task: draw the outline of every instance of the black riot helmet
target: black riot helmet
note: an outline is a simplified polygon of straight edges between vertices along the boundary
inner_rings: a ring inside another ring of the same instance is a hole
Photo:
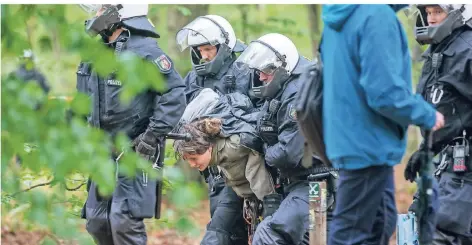
[[[148,5],[146,4],[119,4],[115,5],[111,4],[80,4],[80,7],[90,14],[95,16],[85,22],[85,27],[86,31],[89,35],[94,36],[100,34],[103,38],[111,36],[116,29],[120,27],[123,27],[134,33],[137,33],[146,36],[158,38],[160,37],[151,22],[147,19]]]

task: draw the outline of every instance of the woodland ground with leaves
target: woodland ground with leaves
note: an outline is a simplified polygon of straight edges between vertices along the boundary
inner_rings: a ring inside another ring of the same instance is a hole
[[[78,217],[86,196],[84,181],[89,177],[99,184],[101,193],[112,193],[114,180],[113,162],[109,158],[111,147],[126,148],[130,143],[122,134],[114,143],[101,131],[87,126],[82,119],[88,113],[90,101],[85,96],[75,93],[76,68],[80,60],[93,61],[98,73],[105,74],[117,69],[118,80],[122,80],[126,90],[122,98],[125,103],[134,95],[150,87],[160,89],[162,85],[155,67],[129,55],[116,59],[111,51],[85,35],[83,23],[89,17],[76,5],[1,5],[1,114],[1,182],[2,244],[93,244],[84,227],[86,223]],[[169,54],[181,75],[185,76],[191,67],[188,52],[179,52],[175,43],[175,35],[179,29],[199,15],[218,14],[228,19],[232,24],[238,38],[246,43],[266,33],[279,32],[289,36],[296,44],[301,54],[310,59],[315,52],[322,27],[320,21],[320,7],[315,5],[151,5],[148,17],[155,25],[161,37],[158,41],[162,49]],[[205,185],[198,173],[176,163],[171,147],[166,147],[165,200],[163,220],[147,220],[149,244],[198,244],[209,218],[209,211]],[[57,96],[52,99],[43,95],[38,87],[33,84],[24,85],[8,76],[17,64],[17,57],[28,47],[36,54],[36,65],[44,74],[52,87],[51,96]],[[405,212],[414,191],[414,185],[404,182],[402,175],[404,164],[396,166],[397,205],[399,212]],[[413,76],[416,84],[421,64],[417,60],[422,50],[413,39],[411,23],[400,13],[400,17],[408,35],[414,64]],[[150,169],[149,165],[132,152],[124,155],[121,172],[130,175],[138,169]],[[417,130],[412,128],[410,132],[409,148],[406,159],[418,143]],[[64,115],[66,110],[73,110],[75,115],[69,122]],[[15,154],[21,156],[21,166],[14,161]],[[68,96],[71,100],[63,100],[61,96]],[[42,104],[39,110],[35,110],[38,104]]]

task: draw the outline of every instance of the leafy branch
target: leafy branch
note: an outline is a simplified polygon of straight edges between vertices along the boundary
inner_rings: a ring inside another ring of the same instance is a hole
[[[50,180],[50,181],[34,185],[30,187],[20,191],[14,193],[9,196],[13,197],[21,193],[26,192],[39,187],[46,186],[53,184],[54,180],[55,179]],[[76,191],[82,187],[82,186],[86,185],[87,181],[85,181],[83,182],[77,186],[72,188],[68,187],[67,184],[64,183],[65,189],[68,191]]]

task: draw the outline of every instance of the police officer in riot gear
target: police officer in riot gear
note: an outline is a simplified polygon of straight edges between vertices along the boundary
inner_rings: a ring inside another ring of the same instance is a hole
[[[250,43],[248,47],[240,56],[236,62],[241,67],[250,67],[252,79],[252,89],[255,95],[266,100],[261,110],[262,115],[258,125],[259,133],[264,142],[265,161],[267,165],[277,170],[278,174],[275,184],[283,184],[283,195],[277,194],[267,195],[263,201],[263,215],[264,219],[258,226],[251,244],[298,244],[307,239],[307,235],[309,220],[308,190],[309,191],[307,176],[311,173],[301,165],[304,146],[304,139],[299,131],[296,119],[294,100],[301,82],[300,75],[309,61],[301,57],[292,41],[284,35],[273,33],[265,35]]]
[[[236,37],[233,29],[229,22],[221,16],[213,15],[207,15],[199,17],[181,29],[177,34],[176,39],[177,43],[182,51],[189,48],[191,59],[193,69],[189,72],[185,78],[185,82],[187,87],[186,92],[187,102],[191,101],[204,88],[210,88],[221,94],[239,92],[250,96],[254,103],[259,100],[251,94],[248,73],[234,68],[233,64],[236,59],[236,53],[244,51],[245,47]]]
[[[415,35],[417,41],[422,45],[429,44],[430,46],[422,56],[425,60],[417,91],[440,112],[445,116],[445,126],[433,134],[433,150],[436,157],[436,170],[435,175],[439,180],[439,207],[433,244],[472,244],[472,214],[469,209],[472,205],[472,147],[469,146],[472,140],[472,6],[463,4],[424,4],[417,5]],[[412,155],[405,170],[405,178],[413,182],[421,164],[421,157],[426,148],[422,142],[419,150]],[[410,210],[414,212],[418,209],[416,196]]]
[[[237,40],[231,24],[221,16],[213,15],[207,15],[198,17],[179,31],[176,36],[176,41],[182,51],[189,48],[192,65],[193,69],[189,72],[185,78],[187,103],[191,101],[205,88],[209,88],[222,95],[237,92],[250,96],[253,103],[257,103],[258,99],[250,95],[250,87],[248,72],[234,68],[234,62],[236,58],[236,53],[244,51],[245,46]],[[243,199],[238,196],[231,187],[225,185],[224,174],[215,165],[202,172],[209,187],[210,210],[211,220],[207,226],[207,230],[200,244],[247,244],[248,239],[245,222],[243,218]]]
[[[169,132],[178,122],[185,108],[184,92],[185,86],[180,75],[175,71],[171,60],[159,47],[154,38],[160,38],[153,26],[146,17],[149,6],[143,4],[137,5],[87,5],[80,6],[96,16],[86,22],[86,32],[92,36],[101,35],[105,45],[114,50],[117,56],[124,51],[138,56],[153,63],[162,74],[167,86],[167,90],[163,92],[158,92],[151,89],[136,96],[129,105],[123,105],[119,99],[119,95],[122,91],[122,82],[116,79],[113,74],[105,75],[96,73],[93,68],[93,64],[82,62],[79,66],[77,73],[77,89],[81,92],[88,94],[92,99],[92,109],[88,121],[92,126],[100,128],[113,137],[119,132],[124,132],[133,142],[134,148],[138,154],[147,159],[152,159],[158,150],[157,145],[162,141],[162,137]],[[132,179],[119,175],[116,189],[111,197],[102,197],[97,191],[96,185],[92,182],[88,190],[88,196],[82,216],[87,219],[86,229],[98,244],[103,245],[146,244],[147,238],[143,218],[151,218],[155,215],[156,195],[156,182],[147,178],[144,172],[140,172]],[[120,152],[114,152],[112,158],[118,163]]]
[[[35,65],[35,57],[32,50],[24,50],[23,55],[19,58],[20,60],[19,67],[12,75],[17,77],[25,82],[33,81],[37,83],[41,88],[45,94],[48,94],[50,90],[50,86],[42,73],[38,71]]]

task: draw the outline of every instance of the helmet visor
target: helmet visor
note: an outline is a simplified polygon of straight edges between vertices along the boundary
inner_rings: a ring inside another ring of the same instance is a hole
[[[235,62],[236,66],[241,69],[247,69],[247,68],[262,72],[268,75],[274,74],[275,70],[280,67],[283,63],[277,56],[274,51],[265,45],[261,43],[257,42],[251,42],[249,46],[246,49],[238,58]]]
[[[176,41],[181,51],[185,50],[187,47],[191,46],[193,47],[208,44],[215,46],[224,43],[226,39],[221,30],[215,23],[210,20],[206,18],[199,17],[184,27],[177,33],[176,37]]]

